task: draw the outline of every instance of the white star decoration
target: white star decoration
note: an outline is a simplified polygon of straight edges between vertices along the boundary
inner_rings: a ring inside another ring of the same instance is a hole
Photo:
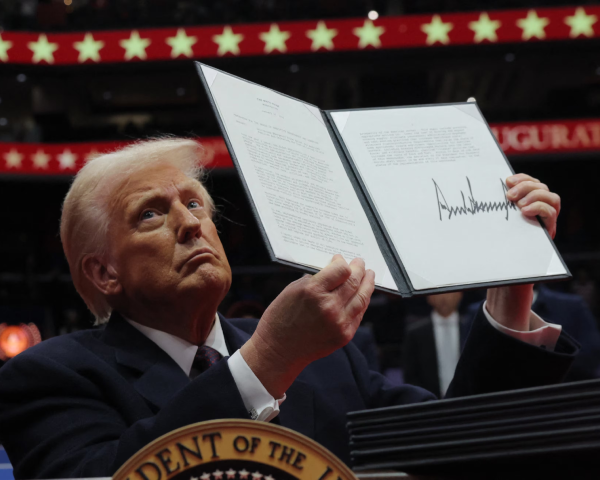
[[[38,149],[36,153],[32,155],[32,159],[33,163],[36,168],[47,169],[51,157],[42,150],[44,149]]]
[[[0,37],[0,58],[3,62],[7,62],[8,60],[8,56],[7,52],[13,45],[13,43],[9,41],[5,40],[3,40],[1,34]]]
[[[240,53],[239,44],[243,39],[245,37],[241,34],[235,34],[230,26],[225,26],[222,34],[212,36],[213,41],[218,44],[218,49],[217,53],[220,57],[224,55],[228,52],[231,52],[232,54],[237,55]]]
[[[264,480],[276,480],[270,475],[268,475],[264,477]]]
[[[223,474],[223,472],[218,469],[212,474],[214,476],[215,480],[222,480]]]
[[[44,34],[40,34],[37,42],[28,42],[27,47],[33,52],[32,63],[38,63],[43,60],[49,63],[54,63],[54,59],[53,54],[59,47],[58,43],[54,43],[48,42],[47,36]]]
[[[593,25],[597,22],[598,18],[596,15],[587,15],[583,7],[578,7],[573,16],[567,16],[564,21],[567,25],[571,27],[570,34],[570,38],[575,38],[581,35],[588,37],[594,37],[594,32]]]
[[[259,472],[257,471],[253,473],[252,472],[252,476],[253,480],[259,480],[264,476]]]
[[[522,39],[526,41],[534,37],[540,39],[544,39],[546,36],[544,29],[550,22],[549,18],[542,17],[538,17],[537,13],[533,10],[529,10],[526,18],[517,20],[517,25],[523,30]]]
[[[201,480],[210,480],[210,474],[208,473],[203,473],[200,477]]]
[[[129,39],[120,40],[119,44],[125,51],[124,56],[125,60],[130,60],[135,57],[145,60],[147,56],[145,49],[151,44],[151,40],[147,38],[141,38],[137,30],[132,31]]]
[[[227,476],[227,479],[231,479],[235,478],[235,476],[237,472],[234,470],[230,468],[229,470],[225,472]]]
[[[59,161],[61,169],[70,169],[74,168],[77,156],[75,155],[67,148],[59,155],[57,157]]]
[[[166,42],[171,48],[171,58],[175,58],[181,55],[183,55],[189,58],[194,56],[192,46],[196,44],[198,40],[196,36],[188,36],[183,28],[179,28],[175,37],[167,37]]]
[[[335,29],[328,29],[324,21],[318,21],[316,29],[312,30],[308,30],[306,33],[307,37],[312,40],[311,49],[313,51],[317,51],[320,47],[330,50],[334,50],[333,38],[337,35],[338,31]]]
[[[102,41],[95,41],[91,33],[86,33],[83,41],[73,43],[74,48],[79,52],[78,62],[82,63],[89,59],[98,62],[101,60],[99,52],[104,46],[106,44]]]
[[[469,28],[475,33],[474,38],[474,42],[479,43],[484,40],[488,40],[495,43],[498,39],[496,31],[501,26],[501,22],[498,20],[491,20],[486,12],[480,13],[479,20],[469,22]]]
[[[287,47],[285,42],[291,37],[291,33],[287,31],[280,31],[278,25],[272,24],[268,32],[261,32],[258,37],[265,43],[264,52],[266,53],[270,53],[277,50],[283,53],[287,51]]]
[[[381,26],[375,26],[371,20],[365,20],[363,26],[354,28],[353,31],[354,35],[359,36],[358,48],[364,48],[370,45],[377,48],[381,47],[380,36],[385,32],[385,28]]]
[[[450,41],[448,33],[453,29],[453,24],[449,22],[444,23],[439,15],[433,15],[431,23],[421,25],[421,30],[427,35],[426,44],[428,45],[432,45],[438,41],[443,44],[448,44]]]
[[[9,152],[4,154],[4,159],[5,157],[7,167],[10,168],[17,168],[21,167],[22,160],[24,156],[17,151],[18,150],[12,149]]]
[[[250,473],[244,469],[238,472],[241,480],[247,480]]]

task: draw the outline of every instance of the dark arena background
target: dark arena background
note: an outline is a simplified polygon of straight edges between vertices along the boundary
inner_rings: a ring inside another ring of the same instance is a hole
[[[93,319],[74,289],[58,235],[61,205],[73,175],[90,156],[136,140],[163,134],[195,137],[206,147],[207,186],[218,207],[216,222],[233,271],[233,287],[219,310],[226,315],[259,317],[266,306],[300,273],[271,263],[192,60],[197,60],[327,109],[458,102],[474,96],[515,170],[538,178],[563,197],[556,244],[573,274],[573,280],[548,286],[554,290],[579,295],[597,318],[599,313],[600,247],[599,217],[600,173],[600,10],[599,2],[543,0],[464,0],[213,0],[2,0],[0,7],[0,364],[35,342],[91,326]],[[414,320],[430,313],[426,299],[402,299],[376,292],[363,322],[375,336],[379,369],[395,381],[402,382],[404,333]],[[13,478],[8,460],[0,446],[0,479]],[[460,310],[485,297],[482,291],[466,292]]]

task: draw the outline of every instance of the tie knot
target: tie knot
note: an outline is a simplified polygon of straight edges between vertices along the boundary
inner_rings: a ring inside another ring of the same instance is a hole
[[[199,347],[194,360],[192,370],[198,374],[202,373],[222,359],[222,355],[216,350],[208,346],[204,345]]]

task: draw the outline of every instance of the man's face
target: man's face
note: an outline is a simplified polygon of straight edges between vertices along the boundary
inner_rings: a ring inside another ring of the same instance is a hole
[[[463,296],[462,292],[454,292],[450,293],[447,293],[427,296],[428,303],[432,306],[434,310],[442,316],[447,317],[455,311],[457,310]]]
[[[231,271],[211,216],[210,206],[205,207],[204,191],[199,182],[186,176],[177,167],[164,163],[133,174],[117,192],[111,203],[111,221],[109,229],[109,262],[115,266],[119,282],[123,288],[124,301],[129,305],[143,302],[147,305],[166,304],[178,305],[174,302],[204,301],[208,298],[222,300],[231,285]]]

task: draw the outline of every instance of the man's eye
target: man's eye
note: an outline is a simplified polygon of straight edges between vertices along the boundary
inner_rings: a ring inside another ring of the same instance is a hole
[[[155,216],[155,212],[151,211],[152,210],[147,210],[142,213],[141,218],[143,220],[147,220],[152,218]]]
[[[188,208],[191,209],[196,208],[200,208],[201,205],[196,201],[190,201],[188,204]]]

